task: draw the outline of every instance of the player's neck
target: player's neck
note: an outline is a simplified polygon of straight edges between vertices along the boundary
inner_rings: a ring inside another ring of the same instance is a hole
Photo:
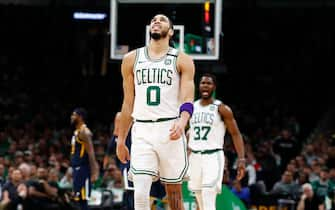
[[[205,100],[205,98],[201,98],[200,103],[202,106],[205,106],[213,103],[214,101],[214,100],[211,96],[210,98],[206,98]]]
[[[80,128],[83,126],[85,126],[85,123],[83,122],[79,122],[76,126],[76,130],[82,129]]]
[[[153,58],[155,58],[160,57],[164,55],[168,52],[169,48],[169,43],[165,39],[155,40],[151,39],[150,43],[148,47],[149,56]]]

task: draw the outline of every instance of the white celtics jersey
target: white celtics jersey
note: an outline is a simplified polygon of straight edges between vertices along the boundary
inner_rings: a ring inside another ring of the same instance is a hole
[[[176,68],[176,60],[179,52],[174,48],[170,48],[167,54],[161,58],[156,60],[150,59],[148,53],[148,47],[143,47],[136,50],[136,58],[134,66],[135,103],[132,115],[134,119],[141,120],[156,120],[160,118],[168,118],[177,117],[179,114],[179,108],[180,104],[179,99],[180,79],[180,75]]]
[[[192,150],[197,151],[201,151],[217,149],[223,149],[225,130],[226,132],[226,127],[219,113],[218,108],[222,101],[216,100],[211,104],[204,106],[200,105],[200,100],[194,101],[194,111],[192,117],[190,121],[189,146]]]

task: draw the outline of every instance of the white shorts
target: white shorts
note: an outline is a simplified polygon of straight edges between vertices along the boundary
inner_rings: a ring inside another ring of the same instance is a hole
[[[137,174],[145,174],[152,175],[154,179],[159,177],[161,181],[168,183],[181,183],[185,174],[186,174],[188,168],[187,145],[184,133],[181,138],[177,140],[170,140],[169,131],[175,121],[176,120],[167,120],[169,121],[157,122],[135,122],[132,127],[132,144],[131,149],[130,172],[130,178]]]
[[[224,154],[223,150],[219,150],[212,153],[206,154],[197,153],[191,152],[189,159],[190,163],[188,172],[189,180],[188,187],[190,191],[198,191],[204,188],[214,188],[219,194],[221,191],[225,161]]]

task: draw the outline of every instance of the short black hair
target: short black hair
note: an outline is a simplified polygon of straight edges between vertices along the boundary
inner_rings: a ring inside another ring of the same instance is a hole
[[[208,73],[204,73],[200,78],[204,77],[208,77],[212,78],[213,81],[216,87],[217,83],[216,76],[214,74]]]
[[[173,30],[174,30],[174,26],[173,22],[170,17],[167,16],[170,24],[170,28]]]
[[[82,107],[79,107],[75,108],[73,112],[74,112],[82,117],[82,118],[85,122],[87,119],[87,114],[88,116],[86,109]]]

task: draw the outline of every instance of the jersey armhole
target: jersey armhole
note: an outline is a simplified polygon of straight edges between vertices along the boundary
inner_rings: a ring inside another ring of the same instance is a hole
[[[170,51],[169,50],[168,55],[173,57],[173,63],[174,69],[176,73],[180,74],[180,72],[177,66],[177,62],[179,55],[179,50],[172,48],[170,48]],[[170,52],[171,50],[173,52]]]
[[[225,104],[221,101],[217,99],[215,99],[213,103],[215,105],[219,107],[222,103],[223,106]]]
[[[134,71],[139,58],[140,52],[140,50],[143,48],[139,48],[135,50],[135,58],[133,66],[133,71]]]
[[[221,101],[219,100],[215,100],[214,104],[217,105],[218,109],[219,110],[217,110],[220,117],[222,121],[224,121],[224,117],[223,116],[220,112],[220,106],[223,106],[224,108],[225,104]]]

